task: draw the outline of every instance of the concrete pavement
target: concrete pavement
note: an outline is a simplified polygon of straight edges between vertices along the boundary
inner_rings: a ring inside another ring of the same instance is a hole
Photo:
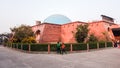
[[[119,68],[120,66],[120,49],[116,48],[109,48],[101,50],[93,51],[89,52],[75,53],[67,54],[63,55],[55,54],[33,54],[25,53],[9,49],[9,48],[4,47],[0,46],[0,68]]]

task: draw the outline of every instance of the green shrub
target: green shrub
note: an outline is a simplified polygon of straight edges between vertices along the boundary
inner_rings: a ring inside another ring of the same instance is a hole
[[[97,49],[97,42],[90,42],[89,45],[89,49]]]
[[[107,42],[107,47],[112,47],[112,42]]]
[[[77,26],[75,36],[76,41],[79,43],[84,42],[84,39],[87,37],[89,29],[88,28],[88,24],[84,24],[86,25],[81,25]]]
[[[64,45],[66,46],[65,49],[66,51],[70,51],[70,45],[71,44],[67,43]]]
[[[105,48],[105,42],[99,42],[99,48]]]
[[[91,34],[89,38],[89,42],[94,42],[98,41],[97,37],[94,36],[94,34]]]
[[[50,44],[50,51],[56,51],[56,45],[58,44]]]
[[[22,49],[21,48],[22,43],[18,43],[17,46],[18,44],[18,49]]]
[[[38,44],[32,43],[31,45],[30,43],[31,51],[48,51],[48,44]],[[73,43],[72,46],[73,47],[73,51],[86,50],[87,50],[87,44],[85,43]],[[12,43],[12,48],[16,48],[21,49],[21,45],[22,46],[22,50],[27,50],[28,52],[29,48],[29,44],[27,43]],[[89,45],[89,49],[97,49],[97,42],[90,42]],[[50,51],[56,51],[56,45],[58,44],[50,44]],[[98,42],[99,44],[99,48],[105,48],[105,42]],[[70,51],[70,45],[72,44],[69,43],[67,43],[65,44],[66,48],[65,49],[66,51]],[[107,42],[107,47],[112,47],[112,42]],[[11,47],[11,43],[6,43],[5,45],[9,47]]]
[[[48,51],[48,44],[31,44],[31,51]]]
[[[87,50],[87,44],[83,43],[75,43],[77,44],[72,44],[73,46],[73,51],[86,50]]]
[[[21,50],[29,50],[29,44],[25,43],[22,45],[22,47],[23,49]]]

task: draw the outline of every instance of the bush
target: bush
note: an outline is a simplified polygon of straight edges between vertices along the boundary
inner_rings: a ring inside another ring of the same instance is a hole
[[[73,51],[86,50],[87,50],[87,44],[83,43],[75,43],[77,44],[72,44],[73,46]]]
[[[99,40],[93,35],[95,34],[91,34],[89,38],[89,42],[95,42]]]
[[[31,47],[31,51],[48,51],[48,44],[38,44],[32,43],[33,44],[30,44]],[[72,46],[73,47],[73,51],[86,50],[87,50],[87,44],[85,43],[73,43]],[[27,43],[12,43],[12,48],[16,48],[21,49],[22,46],[22,50],[24,50],[28,51],[29,50],[29,44]],[[90,42],[89,45],[89,49],[97,49],[97,42]],[[50,44],[50,51],[56,51],[56,45],[58,44]],[[70,45],[72,44],[69,43],[67,43],[65,44],[66,48],[65,49],[66,51],[70,51]],[[99,48],[105,48],[105,42],[99,42]],[[107,42],[107,47],[112,47],[112,42]],[[9,47],[11,47],[11,43],[6,43],[5,45]]]
[[[29,44],[28,43],[24,43],[22,46],[23,49],[21,50],[29,50]]]
[[[58,44],[50,44],[50,50],[52,51],[56,51],[56,45]]]
[[[99,42],[99,48],[105,48],[105,42]]]
[[[97,42],[92,42],[90,43],[89,44],[89,49],[97,49]]]
[[[13,43],[12,46],[12,48],[17,48],[17,44]]]
[[[18,43],[17,46],[18,44],[18,49],[21,49],[22,43]]]
[[[30,37],[26,38],[23,38],[22,43],[35,43],[36,42],[34,37]]]
[[[76,29],[77,32],[75,34],[75,38],[78,43],[79,43],[83,42],[86,37],[87,37],[89,29],[88,31],[88,24],[84,24],[86,25],[79,25]]]
[[[112,42],[107,42],[107,47],[112,47]]]
[[[31,51],[48,51],[48,44],[31,44]]]
[[[71,44],[67,43],[64,45],[66,46],[65,49],[66,51],[70,51],[70,45]]]

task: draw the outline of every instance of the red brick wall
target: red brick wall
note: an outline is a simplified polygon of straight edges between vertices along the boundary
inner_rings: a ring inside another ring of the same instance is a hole
[[[104,35],[106,32],[106,28],[104,27],[104,23],[101,21],[97,21],[99,22],[94,22],[90,23],[88,29],[89,27],[89,35],[92,34],[94,34],[95,37],[97,37],[97,39],[103,41],[101,40],[106,40],[105,35]]]
[[[52,42],[56,42],[60,41],[66,43],[74,43],[76,42],[75,37],[76,30],[77,26],[81,24],[85,24],[85,22],[83,22],[75,21],[77,22],[73,22],[61,25],[56,24],[44,23],[37,26],[37,25],[32,27],[32,29],[34,32],[38,30],[42,31],[41,32],[40,41],[41,43]],[[108,31],[108,27],[113,28],[115,28],[119,26],[117,25],[118,26],[114,25],[110,25],[110,24],[103,21],[98,21],[89,23],[88,22],[89,26],[89,35],[92,34],[94,34],[98,39],[99,40],[103,41],[106,40],[108,39],[106,38],[110,39],[110,36],[114,36],[113,35],[112,31]],[[105,34],[106,32],[106,36]]]
[[[75,43],[76,42],[75,37],[76,29],[78,25],[83,24],[84,24],[84,22],[80,22],[79,21],[75,22],[72,22],[67,24],[63,24],[61,27],[61,41],[65,43]]]
[[[93,22],[89,24],[89,34],[93,34],[97,37],[99,41],[110,41],[115,39],[113,33],[111,29],[114,28],[118,28],[119,26],[115,24],[111,24],[104,21],[96,21],[98,22]],[[108,28],[109,26],[110,30],[108,32]]]
[[[43,32],[43,36],[41,38],[43,39],[40,41],[45,42],[56,42],[60,41],[61,36],[60,38],[61,30],[61,25],[49,24],[45,24],[45,27]]]

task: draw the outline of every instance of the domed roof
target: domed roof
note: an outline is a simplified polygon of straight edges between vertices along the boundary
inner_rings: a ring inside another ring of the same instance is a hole
[[[49,16],[43,21],[49,23],[62,24],[71,22],[71,20],[67,17],[63,15],[58,14],[54,14],[54,15]]]

